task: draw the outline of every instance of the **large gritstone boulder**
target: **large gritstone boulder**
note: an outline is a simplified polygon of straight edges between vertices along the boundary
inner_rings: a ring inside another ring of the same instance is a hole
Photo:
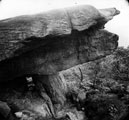
[[[88,64],[87,62],[94,61],[104,57],[113,53],[118,45],[118,35],[104,30],[104,25],[116,15],[120,12],[114,8],[104,9],[99,10],[92,6],[86,5],[82,5],[68,8],[54,10],[34,15],[28,15],[15,17],[0,21],[0,101],[6,102],[8,106],[9,106],[14,117],[14,118],[29,120],[27,119],[39,120],[44,118],[47,119],[63,119],[82,120],[87,119],[84,110],[79,102],[81,97],[83,102],[85,93],[81,92],[78,99],[76,92],[82,90],[75,90],[78,86],[72,82],[77,83],[76,79],[73,80],[66,77],[68,73],[72,77],[71,70],[70,68],[83,63]],[[66,76],[60,71],[66,70]],[[81,69],[75,69],[76,72],[80,71],[82,75]],[[71,72],[67,73],[67,70]],[[93,73],[93,77],[94,75],[97,73]],[[71,85],[75,85],[74,87]]]

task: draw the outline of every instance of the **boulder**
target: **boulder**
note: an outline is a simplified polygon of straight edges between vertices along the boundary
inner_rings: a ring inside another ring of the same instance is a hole
[[[88,107],[86,107],[87,101],[89,102],[92,95],[97,94],[101,94],[99,90],[96,86],[96,74],[101,70],[98,65],[102,62],[96,62],[108,55],[112,54],[116,49],[118,45],[118,35],[108,32],[104,28],[105,23],[112,19],[116,15],[120,12],[114,8],[96,10],[93,6],[85,5],[55,10],[42,13],[34,15],[21,16],[0,21],[0,100],[5,101],[9,104],[13,114],[22,119],[59,119],[73,119],[82,120],[87,118],[90,113],[86,112]],[[104,102],[100,106],[105,106],[105,99]],[[96,101],[90,101],[94,104],[96,104]],[[32,81],[28,82],[29,77]],[[99,114],[100,109],[97,109],[98,113]],[[101,99],[97,101],[101,103]],[[93,105],[90,103],[89,107]],[[123,104],[119,105],[123,107]],[[109,103],[111,101],[106,101]]]
[[[46,75],[55,74],[60,71],[67,69],[76,65],[100,58],[100,57],[105,56],[109,54],[116,49],[117,45],[118,36],[105,30],[101,29],[104,25],[107,22],[120,12],[114,8],[104,9],[98,10],[92,6],[87,5],[83,5],[79,6],[61,9],[46,12],[34,15],[21,16],[0,21],[0,77],[0,81],[9,80],[14,79],[14,78],[28,74],[37,74]]]
[[[86,5],[82,5],[80,6],[79,6],[68,8],[54,10],[34,15],[28,15],[11,18],[5,20],[1,20],[0,23],[0,61],[21,54],[21,52],[16,54],[14,53],[18,50],[22,48],[22,52],[27,52],[25,51],[31,50],[45,44],[49,42],[54,42],[53,39],[45,39],[45,38],[57,36],[62,36],[69,35],[71,34],[73,30],[80,31],[86,30],[91,27],[95,25],[99,27],[99,28],[103,27],[105,23],[111,19],[120,12],[114,8],[105,9],[101,10],[98,10],[92,6]]]
[[[9,115],[11,111],[10,107],[8,106],[6,102],[0,101],[0,115],[1,115],[6,119]]]

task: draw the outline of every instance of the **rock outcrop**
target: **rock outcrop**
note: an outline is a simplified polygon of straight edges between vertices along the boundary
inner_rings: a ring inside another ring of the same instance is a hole
[[[117,46],[117,44],[118,36],[104,30],[97,30],[95,31],[91,29],[92,30],[81,32],[83,33],[74,33],[66,37],[60,37],[52,38],[53,42],[47,44],[43,46],[41,46],[33,50],[27,52],[21,55],[20,56],[5,60],[6,61],[1,61],[0,66],[0,81],[4,81],[6,80],[13,79],[16,77],[22,76],[28,74],[37,74],[44,75],[55,74],[60,71],[63,70],[67,69],[76,65],[100,58],[109,54],[115,50]]]
[[[114,8],[101,10],[98,10],[92,6],[84,5],[85,6],[80,6],[64,9],[54,10],[49,12],[37,14],[38,15],[25,16],[17,17],[9,19],[4,20],[0,22],[0,60],[2,60],[15,56],[15,52],[21,48],[25,47],[24,48],[21,52],[25,52],[28,50],[33,49],[42,45],[44,45],[50,41],[44,37],[50,37],[67,35],[71,34],[73,30],[81,31],[86,30],[94,25],[98,26],[99,28],[103,27],[105,23],[111,19],[120,12]],[[49,40],[52,41],[53,39]]]
[[[75,94],[77,100],[78,98],[80,102],[80,106],[76,106],[79,108],[77,109],[84,108],[86,113],[88,120],[108,120],[106,119],[113,120],[125,120],[129,117],[128,111],[129,99],[128,101],[129,95],[129,50],[127,49],[121,49],[121,48],[114,52],[113,54],[101,59],[85,63],[61,72],[60,74],[64,80],[68,81],[66,83],[68,87],[69,88],[67,88],[71,95]]]
[[[20,119],[31,119],[38,120],[43,118],[48,119],[52,118],[55,119],[75,119],[79,120],[90,119],[98,120],[100,118],[92,118],[91,112],[85,112],[89,109],[86,102],[91,98],[87,97],[87,91],[95,93],[99,94],[99,92],[92,90],[92,86],[94,88],[97,81],[96,78],[97,73],[103,71],[97,68],[101,66],[101,62],[95,62],[97,61],[101,61],[102,58],[113,53],[118,45],[118,36],[105,30],[104,29],[104,25],[116,15],[120,12],[114,8],[104,9],[98,10],[92,6],[84,5],[74,7],[50,11],[45,13],[41,13],[36,15],[26,16],[21,16],[0,21],[0,90],[0,100],[6,102],[9,106],[12,112],[14,117],[18,117]],[[88,106],[92,108],[92,103],[96,104],[93,98]],[[102,106],[104,106],[106,102],[110,103],[110,100],[102,102]],[[101,76],[109,73],[103,72]],[[123,107],[123,104],[120,104],[120,107]],[[120,118],[121,114],[116,117]],[[107,108],[103,108],[106,112]],[[114,99],[111,96],[111,101]],[[101,100],[98,100],[100,103],[101,105]],[[83,89],[81,88],[83,85]]]
[[[118,36],[114,34],[101,29],[107,21],[113,18],[113,16],[118,14],[120,12],[114,8],[108,9],[98,10],[91,6],[79,6],[77,7],[64,9],[62,10],[56,10],[36,15],[28,16],[23,16],[9,19],[1,21],[0,24],[0,60],[4,60],[0,64],[0,80],[12,79],[16,77],[21,76],[24,74],[51,74],[56,73],[60,71],[88,61],[96,59],[111,53],[117,46]]]

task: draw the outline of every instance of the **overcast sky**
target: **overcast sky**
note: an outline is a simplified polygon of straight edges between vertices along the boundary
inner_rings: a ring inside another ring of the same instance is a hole
[[[121,13],[121,14],[115,17],[114,18],[113,20],[106,24],[106,28],[107,30],[115,33],[119,35],[119,46],[123,46],[125,47],[129,46],[129,10],[129,6],[126,2],[125,0],[2,0],[0,3],[0,19],[5,19],[11,17],[28,14],[33,14],[52,9],[66,7],[81,4],[89,4],[94,6],[97,8],[102,8],[115,7],[122,12]]]

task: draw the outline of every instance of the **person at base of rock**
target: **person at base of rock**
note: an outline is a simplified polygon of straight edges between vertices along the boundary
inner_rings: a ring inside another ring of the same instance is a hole
[[[46,86],[43,79],[45,79],[41,77],[43,76],[37,75],[31,75],[33,76],[28,76],[26,77],[28,89],[29,91],[33,91],[35,89],[43,99],[47,105],[49,109],[52,116],[52,117],[56,118],[56,114],[55,113],[53,104],[50,98],[47,93],[47,89],[46,91],[47,88],[45,88]]]
[[[26,77],[28,90],[31,91],[33,91],[35,87],[35,85],[33,81],[33,78],[31,77]]]
[[[44,101],[47,106],[48,114],[50,114],[51,117],[52,115],[52,119],[55,120],[61,120],[65,119],[70,120],[70,118],[64,113],[65,114],[61,116],[56,113],[56,111],[49,95],[48,86],[49,88],[48,77],[47,75],[31,75],[33,76],[28,76],[26,77],[28,89],[29,91],[33,91],[33,90],[37,91]]]

